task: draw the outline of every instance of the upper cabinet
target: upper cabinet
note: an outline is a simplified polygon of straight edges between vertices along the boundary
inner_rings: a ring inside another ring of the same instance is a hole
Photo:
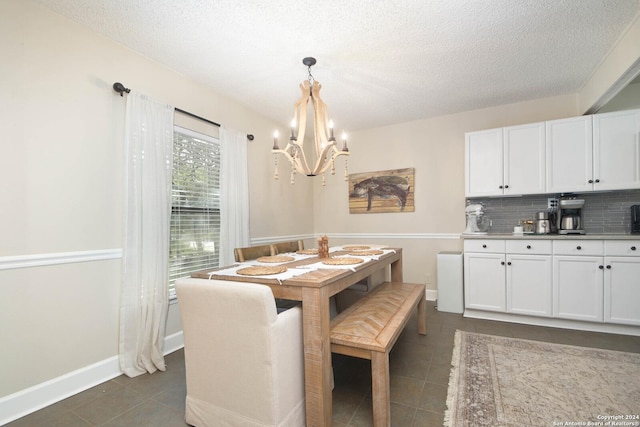
[[[592,116],[581,116],[577,117],[546,122],[547,182],[547,192],[552,193],[591,191],[593,187],[593,163]]]
[[[478,196],[491,196],[504,195],[503,190],[504,186],[503,181],[503,137],[502,128],[473,132],[465,134],[465,168],[466,172],[465,187],[465,192],[467,197]]]
[[[465,134],[466,197],[509,196],[531,194],[580,192],[632,189],[640,189],[640,110],[631,110],[585,116],[469,133]]]
[[[632,189],[640,188],[640,109],[602,114],[593,115],[593,158],[594,190],[609,190]]]
[[[545,144],[544,123],[531,124],[466,133],[465,138],[465,155],[466,177],[465,192],[467,197],[474,197],[529,194],[543,193],[545,189]]]

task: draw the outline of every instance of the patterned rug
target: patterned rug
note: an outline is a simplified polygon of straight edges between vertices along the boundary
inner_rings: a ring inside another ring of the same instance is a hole
[[[445,426],[454,427],[470,426],[510,427],[521,426],[640,426],[640,354],[595,349],[456,331],[455,341],[445,417]]]

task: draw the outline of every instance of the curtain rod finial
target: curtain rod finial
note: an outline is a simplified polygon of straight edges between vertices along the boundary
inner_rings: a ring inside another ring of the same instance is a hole
[[[130,89],[126,88],[122,83],[118,82],[117,82],[113,84],[113,89],[121,95],[119,96],[123,96],[123,93],[130,93]]]

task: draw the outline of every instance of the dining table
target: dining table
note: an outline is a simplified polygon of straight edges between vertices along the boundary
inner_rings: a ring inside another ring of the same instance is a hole
[[[244,268],[266,265],[258,260],[252,260],[225,267],[192,273],[191,277],[210,279],[257,283],[270,286],[275,298],[300,301],[302,306],[305,379],[306,427],[330,427],[332,423],[332,377],[330,331],[330,298],[347,288],[363,280],[382,269],[392,282],[402,282],[403,277],[402,260],[402,249],[379,246],[375,251],[361,252],[351,250],[349,245],[329,248],[329,258],[361,258],[362,262],[346,265],[325,265],[326,258],[319,258],[317,254],[306,255],[301,253],[279,254],[287,261],[275,264],[287,268],[283,273],[249,276],[237,273]]]

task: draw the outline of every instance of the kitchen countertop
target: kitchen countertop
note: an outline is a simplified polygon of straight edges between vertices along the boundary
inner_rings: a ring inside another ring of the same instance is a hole
[[[495,240],[499,239],[506,240],[523,240],[527,239],[544,240],[640,240],[640,234],[599,234],[569,235],[547,234],[546,235],[532,234],[515,235],[511,233],[500,233],[478,234],[461,233],[462,239],[490,239]]]

